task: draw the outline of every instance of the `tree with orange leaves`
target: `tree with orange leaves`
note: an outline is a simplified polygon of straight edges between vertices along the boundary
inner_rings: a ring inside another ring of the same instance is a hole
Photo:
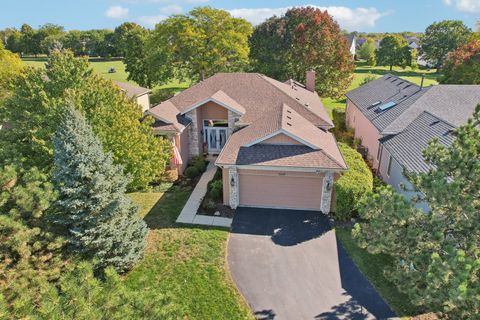
[[[440,82],[446,84],[480,84],[480,40],[475,39],[470,42],[456,49],[448,55]]]
[[[289,9],[284,16],[271,18],[257,26],[250,40],[251,50],[250,55],[254,70],[281,80],[286,80],[290,78],[303,82],[305,81],[305,74],[307,70],[315,70],[317,75],[316,90],[320,96],[338,98],[345,93],[353,79],[354,63],[346,41],[337,22],[325,11],[311,7]]]

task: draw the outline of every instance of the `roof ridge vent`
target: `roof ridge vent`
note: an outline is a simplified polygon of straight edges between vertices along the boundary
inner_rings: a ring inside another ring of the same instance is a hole
[[[291,110],[287,109],[287,111],[286,109],[287,113],[292,113]]]
[[[289,116],[286,117],[291,120],[292,118]]]
[[[288,122],[287,121],[287,125],[292,126],[292,124]]]

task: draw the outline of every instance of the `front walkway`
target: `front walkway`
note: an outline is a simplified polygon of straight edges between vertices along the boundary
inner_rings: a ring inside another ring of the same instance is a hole
[[[233,219],[223,217],[211,216],[196,214],[207,191],[207,185],[213,178],[217,169],[213,160],[210,160],[206,170],[202,175],[177,219],[175,223],[180,223],[204,225],[226,227],[230,227]]]

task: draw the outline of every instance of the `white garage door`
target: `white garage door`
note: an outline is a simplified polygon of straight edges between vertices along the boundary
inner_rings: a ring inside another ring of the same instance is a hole
[[[320,210],[321,198],[323,179],[323,174],[292,172],[286,172],[255,170],[239,170],[239,194],[240,206],[245,206],[275,208],[284,208],[314,210]]]

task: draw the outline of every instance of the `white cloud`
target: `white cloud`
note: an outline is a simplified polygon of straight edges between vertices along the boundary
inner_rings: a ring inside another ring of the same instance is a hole
[[[163,7],[159,10],[161,14],[166,15],[179,14],[183,12],[183,10],[181,6],[175,4],[171,4]]]
[[[110,6],[105,12],[105,16],[110,18],[119,19],[127,18],[129,13],[129,9],[121,6]]]
[[[480,13],[480,0],[443,0],[444,4],[448,5],[449,6],[454,6],[457,10],[468,13]]]
[[[159,13],[161,13],[157,15],[145,16],[141,16],[137,19],[139,23],[147,27],[151,28],[155,27],[155,25],[164,20],[168,18],[168,16],[176,14],[180,14],[183,12],[183,8],[181,6],[174,4],[172,4],[159,8]]]
[[[153,27],[161,21],[169,17],[165,15],[154,15],[152,16],[141,16],[137,19],[139,23],[147,27]]]
[[[372,7],[370,8],[353,8],[338,6],[321,7],[312,5],[304,5],[307,6],[314,7],[323,10],[327,10],[342,27],[351,30],[364,27],[371,27],[375,26],[376,21],[382,17],[389,14],[391,12],[381,12],[377,9]],[[292,7],[283,7],[281,8],[244,8],[228,10],[234,17],[240,17],[249,21],[255,25],[260,23],[274,15],[280,16]]]

